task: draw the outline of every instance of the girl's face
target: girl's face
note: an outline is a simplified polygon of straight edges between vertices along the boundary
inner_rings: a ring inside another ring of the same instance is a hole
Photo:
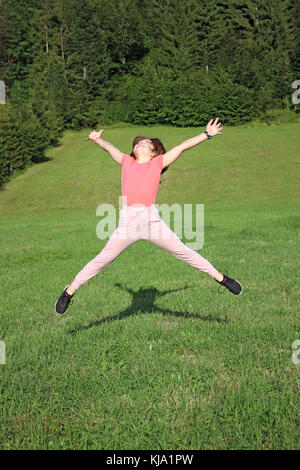
[[[141,151],[144,153],[148,153],[152,155],[154,153],[155,149],[153,144],[151,140],[149,139],[144,139],[142,140],[136,144],[133,150],[136,155],[136,151]]]

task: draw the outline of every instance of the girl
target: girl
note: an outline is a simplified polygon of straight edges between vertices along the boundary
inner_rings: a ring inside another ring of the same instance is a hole
[[[203,141],[219,134],[222,129],[217,117],[214,122],[210,120],[203,133],[195,137],[186,140],[167,152],[159,139],[151,139],[140,135],[134,139],[131,155],[126,155],[101,137],[103,129],[98,132],[92,131],[88,138],[110,154],[114,161],[122,167],[122,189],[123,207],[120,213],[120,217],[118,226],[100,253],[87,264],[76,276],[70,285],[66,286],[63,292],[55,304],[55,311],[59,314],[65,313],[76,290],[114,261],[128,246],[139,240],[147,240],[158,245],[180,260],[185,262],[207,274],[229,290],[232,294],[239,295],[242,291],[242,287],[239,282],[223,274],[213,267],[210,262],[184,244],[160,217],[155,205],[155,201],[161,174],[186,150],[199,144]],[[140,226],[140,231],[136,229]]]

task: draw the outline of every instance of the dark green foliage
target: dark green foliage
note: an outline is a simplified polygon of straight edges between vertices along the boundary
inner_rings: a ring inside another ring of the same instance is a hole
[[[1,187],[8,177],[12,174],[14,170],[23,169],[32,162],[36,163],[44,160],[44,151],[51,141],[47,136],[47,130],[43,128],[38,118],[34,113],[30,104],[24,100],[20,82],[16,82],[11,91],[11,99],[7,105],[1,105],[0,112],[0,181]]]
[[[37,6],[38,0],[3,0],[0,3],[0,71],[1,79],[6,81],[9,88],[15,80],[24,80],[29,72],[33,57],[32,52],[35,47],[35,28],[30,24],[31,6]]]
[[[114,121],[120,121],[131,122],[135,124],[171,124],[179,127],[190,126],[205,126],[213,115],[218,115],[222,121],[230,125],[249,121],[255,114],[255,104],[253,91],[242,85],[234,83],[229,73],[222,68],[216,69],[207,75],[206,70],[195,70],[185,75],[181,74],[175,79],[171,76],[169,71],[162,66],[155,66],[148,56],[134,76],[130,75],[120,84],[115,93],[117,98],[113,103],[96,103],[95,110],[102,105],[106,112],[99,113],[100,122],[108,124]]]
[[[0,79],[5,80],[8,90],[9,109],[1,122],[1,182],[7,173],[42,158],[43,150],[49,145],[56,145],[63,130],[102,126],[118,122],[137,124],[170,124],[176,126],[204,126],[212,118],[218,115],[225,126],[248,122],[257,118],[269,123],[274,119],[292,119],[300,109],[291,101],[293,81],[300,79],[299,2],[295,0],[219,0],[208,0],[204,3],[197,0],[95,0],[2,0],[0,4]],[[26,138],[26,150],[23,141],[14,137],[16,122]],[[10,151],[4,158],[4,147]]]
[[[46,131],[46,144],[57,144],[58,138],[66,124],[70,118],[70,109],[68,99],[70,94],[66,85],[64,78],[64,72],[61,59],[51,52],[46,56],[42,54],[37,56],[31,70],[28,79],[31,83],[30,93],[28,99],[34,113],[43,129]]]
[[[289,2],[290,6],[290,17],[292,18],[292,22],[293,26],[292,31],[294,37],[293,40],[293,47],[289,50],[290,55],[293,73],[295,78],[299,79],[300,75],[300,4],[299,0],[292,0]]]
[[[5,145],[5,137],[3,132],[2,131],[0,134],[0,189],[7,179],[8,179],[10,170],[8,157]],[[0,127],[1,131],[5,130],[4,129],[5,115],[5,105],[0,105]]]

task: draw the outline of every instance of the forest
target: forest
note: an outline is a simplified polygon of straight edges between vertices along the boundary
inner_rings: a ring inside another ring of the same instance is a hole
[[[292,103],[292,83],[300,77],[300,0],[231,0],[225,1],[205,0],[47,0],[0,0],[0,78],[6,85],[6,103],[0,105],[0,189],[15,171],[44,160],[47,147],[57,145],[64,130],[101,127],[117,123],[144,125],[171,125],[177,127],[202,127],[213,117],[218,116],[224,125],[232,126],[248,123],[258,118],[268,123],[278,113],[285,113],[290,122],[298,116],[300,107]]]

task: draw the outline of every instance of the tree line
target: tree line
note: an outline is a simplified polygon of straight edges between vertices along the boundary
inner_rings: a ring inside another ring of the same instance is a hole
[[[177,126],[203,126],[214,116],[218,116],[224,125],[235,125],[266,117],[274,110],[285,110],[292,117],[300,110],[291,102],[292,82],[300,77],[300,2],[296,0],[204,0],[0,0],[0,80],[6,81],[8,102],[0,107],[0,188],[12,172],[44,159],[44,150],[50,145],[56,145],[64,129],[102,126],[117,122],[148,125],[155,124],[167,124]]]

